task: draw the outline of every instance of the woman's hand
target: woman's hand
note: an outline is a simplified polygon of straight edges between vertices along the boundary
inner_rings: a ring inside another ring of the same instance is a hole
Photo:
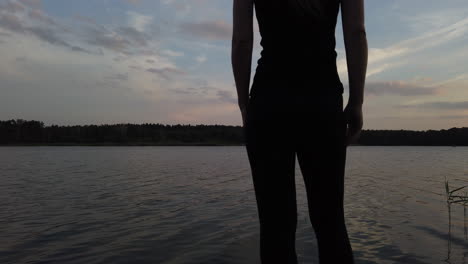
[[[344,110],[344,113],[347,126],[346,139],[346,146],[348,146],[352,143],[355,143],[359,137],[363,126],[363,120],[362,105],[356,105],[350,104],[348,103]]]
[[[245,126],[250,84],[253,46],[254,42],[254,31],[253,27],[254,23],[254,0],[233,0],[233,25],[231,59],[234,76],[235,84],[237,92],[239,105],[242,115],[243,126]]]
[[[241,111],[243,126],[245,129],[247,117],[247,105],[239,105],[240,111]]]
[[[364,4],[364,0],[341,0],[341,4],[342,24],[348,72],[348,77],[349,97],[348,104],[345,109],[345,113],[347,125],[347,134],[346,138],[347,146],[352,143],[355,143],[359,137],[363,125],[362,108],[364,97],[365,82],[367,74],[368,52],[368,46],[366,34]]]

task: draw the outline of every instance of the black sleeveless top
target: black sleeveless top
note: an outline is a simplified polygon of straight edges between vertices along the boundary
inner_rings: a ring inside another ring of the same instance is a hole
[[[311,96],[327,94],[342,94],[344,90],[337,71],[336,60],[337,54],[335,50],[335,30],[339,8],[340,0],[322,0],[322,17],[317,17],[302,13],[292,4],[294,0],[253,0],[261,37],[260,43],[262,47],[261,56],[258,61],[251,92],[251,97],[255,94],[270,94],[275,93],[284,96],[289,94],[303,96]]]

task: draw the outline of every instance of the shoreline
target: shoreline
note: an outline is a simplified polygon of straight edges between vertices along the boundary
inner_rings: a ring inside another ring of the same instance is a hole
[[[106,147],[114,146],[114,147],[137,146],[141,147],[148,146],[244,146],[245,148],[245,144],[235,144],[213,143],[195,143],[191,144],[183,143],[169,143],[165,144],[143,143],[89,143],[52,143],[47,144],[41,143],[23,143],[19,144],[0,144],[0,147],[68,147],[72,146],[79,147],[79,146]],[[380,147],[402,146],[415,147],[468,147],[468,146],[464,145],[401,145],[369,145],[357,144],[353,144],[349,146],[357,146]]]

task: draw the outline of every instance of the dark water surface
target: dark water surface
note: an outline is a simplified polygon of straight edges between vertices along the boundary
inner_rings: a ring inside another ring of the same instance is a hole
[[[0,263],[252,263],[258,263],[258,227],[256,205],[245,147],[0,147]],[[349,147],[348,152],[345,203],[348,228],[357,263],[468,263],[468,241],[466,234],[463,206],[452,206],[450,235],[448,214],[444,186],[445,175],[453,187],[468,185],[468,148],[456,147]],[[316,240],[308,217],[304,185],[298,164],[296,164],[296,180],[299,216],[296,247],[300,263],[317,263]]]

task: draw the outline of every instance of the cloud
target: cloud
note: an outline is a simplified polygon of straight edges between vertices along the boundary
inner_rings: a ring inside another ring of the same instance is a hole
[[[423,13],[415,15],[414,14],[401,16],[402,21],[406,24],[416,32],[420,32],[429,28],[441,28],[445,26],[449,25],[455,22],[461,18],[466,17],[466,13],[468,9],[462,6],[458,5],[455,7],[450,7],[446,6],[448,7],[444,9],[434,8]]]
[[[210,21],[190,23],[183,23],[179,25],[179,32],[184,34],[188,34],[196,37],[208,39],[213,40],[229,40],[232,36],[232,26],[224,21],[222,20],[217,20],[213,21]]]
[[[468,80],[468,74],[462,74],[455,76],[449,79],[444,80],[436,83],[434,83],[430,86],[439,86],[454,82],[464,80]]]
[[[128,73],[123,73],[125,74],[120,73],[117,73],[113,74],[107,77],[107,78],[111,80],[122,81],[128,81],[129,77]]]
[[[171,91],[177,94],[181,94],[192,95],[197,94],[197,89],[193,87],[188,87],[190,88],[182,89],[172,89]]]
[[[11,13],[15,13],[24,11],[26,9],[24,5],[23,5],[18,2],[8,1],[0,5],[0,9],[4,11],[10,12]]]
[[[114,28],[110,28],[94,23],[91,21],[84,20],[85,24],[83,37],[84,41],[88,44],[128,55],[146,53],[147,55],[153,53],[152,51],[147,52],[143,49],[149,46],[152,39],[149,35],[132,27],[124,26]]]
[[[130,65],[127,67],[133,70],[138,71],[142,70],[142,67],[140,66],[134,65]]]
[[[28,31],[40,39],[51,44],[68,47],[72,47],[70,45],[56,35],[54,31],[53,31],[49,28],[45,28],[35,27],[33,28],[29,28]]]
[[[195,58],[195,59],[198,63],[202,63],[206,61],[207,59],[206,55],[200,55]]]
[[[123,52],[130,46],[130,42],[119,35],[113,32],[108,32],[100,28],[90,28],[86,34],[86,42],[89,44],[101,47],[115,51],[119,52]]]
[[[97,54],[102,54],[102,51],[98,52],[91,52],[66,40],[64,33],[71,34],[72,39],[91,45],[121,53],[130,54],[137,52],[144,52],[138,50],[148,46],[151,39],[149,35],[143,32],[146,26],[153,21],[151,17],[142,15],[135,12],[128,12],[129,22],[129,26],[121,26],[113,29],[109,29],[96,23],[93,19],[76,15],[74,18],[83,23],[83,33],[79,34],[77,28],[64,30],[61,27],[54,19],[43,12],[40,8],[41,1],[23,0],[22,3],[15,1],[9,1],[0,6],[4,10],[0,12],[0,27],[8,31],[25,35],[31,35],[43,41],[53,45],[65,47],[75,51]]]
[[[468,110],[468,101],[460,101],[456,102],[444,101],[436,101],[434,102],[426,102],[414,104],[400,105],[401,107],[408,108],[428,108],[446,110]]]
[[[404,40],[384,48],[369,48],[368,69],[367,77],[381,72],[387,69],[392,68],[401,64],[399,61],[390,61],[393,59],[408,55],[427,49],[442,45],[461,37],[464,37],[468,31],[468,18],[465,17],[453,23],[440,28],[432,29],[416,37]],[[346,57],[337,61],[338,71],[341,75],[347,72],[347,68]]]
[[[48,43],[53,45],[65,47],[70,49],[73,51],[85,52],[89,53],[89,51],[77,46],[72,45],[67,42],[60,36],[57,33],[52,27],[28,26],[17,16],[12,14],[0,14],[0,27],[7,30],[11,32],[27,35],[32,35],[41,40]]]
[[[195,2],[195,3],[196,5],[200,3],[196,3],[201,1],[189,0],[191,1],[185,1],[165,0],[161,0],[162,3],[170,6],[176,10],[176,16],[182,17],[186,16],[191,12],[192,8],[191,4]]]
[[[176,74],[185,74],[185,72],[176,68],[172,68],[166,67],[164,68],[159,69],[155,68],[150,68],[146,70],[147,72],[155,74],[167,80],[169,80],[171,75]]]
[[[365,86],[365,91],[366,95],[375,95],[377,96],[385,94],[393,95],[406,96],[413,96],[432,95],[437,94],[439,88],[435,87],[429,87],[421,86],[401,81],[375,81],[371,82],[367,82]]]
[[[163,49],[165,50],[161,50],[161,54],[164,55],[165,55],[173,57],[177,57],[182,56],[185,54],[182,52],[175,51],[168,49]]]
[[[192,86],[184,88],[171,88],[170,91],[177,94],[184,95],[194,95],[198,97],[192,97],[195,98],[201,99],[200,95],[204,96],[208,95],[210,91],[214,91],[218,90],[217,88],[210,86],[207,85],[204,80],[194,80],[193,83],[194,86]],[[203,100],[204,103],[207,100]]]
[[[439,116],[436,118],[443,119],[468,119],[468,115],[441,115],[443,116]]]
[[[222,101],[225,102],[229,103],[236,104],[238,103],[238,99],[234,97],[232,92],[224,90],[219,90],[217,93],[218,98]]]
[[[147,26],[151,24],[153,20],[153,18],[154,17],[145,15],[132,11],[128,11],[127,13],[128,21],[128,25],[136,30],[140,32],[142,32],[146,30]]]
[[[27,6],[34,8],[38,8],[42,7],[42,1],[40,0],[17,0],[20,2],[24,5]]]
[[[149,36],[131,27],[121,27],[117,29],[117,32],[122,36],[132,42],[140,46],[147,46],[149,38]]]
[[[56,25],[56,22],[50,17],[45,14],[40,10],[39,9],[36,9],[29,11],[29,17],[30,17],[38,21],[40,21],[44,23],[49,24]]]
[[[16,15],[8,14],[0,14],[0,27],[13,32],[21,33],[25,33],[25,29],[21,21]]]

